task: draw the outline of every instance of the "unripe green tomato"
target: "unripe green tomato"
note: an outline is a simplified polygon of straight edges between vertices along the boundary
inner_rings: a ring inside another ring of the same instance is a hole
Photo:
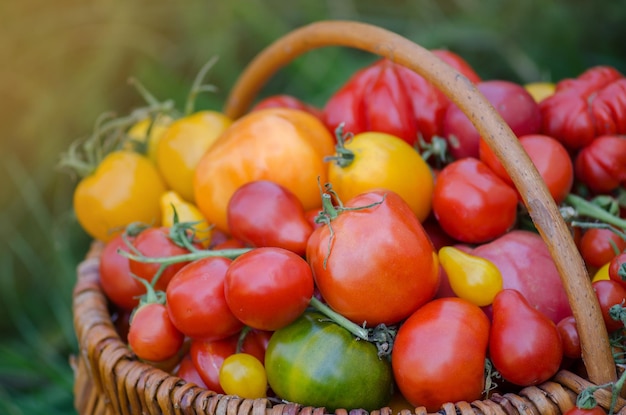
[[[369,411],[385,407],[390,401],[392,389],[392,374],[390,362],[386,357],[379,358],[376,346],[368,341],[359,340],[348,331],[317,312],[305,312],[301,317],[291,324],[274,332],[269,342],[265,357],[265,364],[269,386],[280,398],[307,406],[324,407],[331,412],[341,408],[349,410],[362,408]]]

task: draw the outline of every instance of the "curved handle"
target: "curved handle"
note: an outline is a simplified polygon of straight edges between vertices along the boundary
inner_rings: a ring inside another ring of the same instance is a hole
[[[384,29],[367,24],[347,21],[321,21],[295,30],[274,42],[259,54],[244,71],[232,89],[224,107],[225,114],[235,119],[243,115],[261,88],[276,71],[307,51],[326,46],[343,46],[364,50],[387,58],[416,72],[438,88],[465,113],[504,166],[518,190],[537,229],[547,244],[560,275],[576,320],[581,342],[583,358],[590,380],[597,384],[616,381],[616,371],[601,313],[583,260],[556,205],[540,175],[510,128],[489,102],[469,80],[424,48],[399,35]]]

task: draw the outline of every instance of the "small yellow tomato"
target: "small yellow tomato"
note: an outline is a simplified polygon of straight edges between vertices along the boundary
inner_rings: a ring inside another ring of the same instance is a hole
[[[223,132],[233,122],[230,118],[218,112],[206,110],[194,113],[176,120],[170,124],[159,140],[156,153],[157,166],[169,188],[174,190],[184,199],[190,202],[194,201],[193,181],[196,168],[198,163],[205,153]]]
[[[131,126],[127,133],[128,137],[138,145],[145,149],[144,153],[152,162],[156,163],[157,159],[156,155],[157,151],[158,143],[160,139],[172,121],[172,118],[164,114],[160,114],[155,118],[153,119],[149,117],[138,122]],[[125,148],[132,149],[132,143],[128,143]]]
[[[184,200],[174,191],[169,190],[161,196],[160,202],[162,214],[162,225],[167,227],[174,225],[175,212],[179,223],[186,222],[193,223],[193,229],[195,233],[194,240],[198,241],[205,248],[210,245],[212,233],[212,229],[210,225],[196,206],[192,203]]]
[[[242,398],[253,399],[261,398],[265,397],[268,385],[265,368],[261,362],[255,357],[249,354],[243,353],[236,353],[227,357],[223,362],[219,371],[219,381],[220,385],[226,394],[238,396]]]
[[[107,242],[123,230],[128,225],[134,222],[141,222],[149,224],[159,224],[161,218],[160,199],[166,188],[160,175],[154,164],[141,154],[132,151],[120,150],[107,155],[92,174],[85,177],[79,182],[74,192],[73,205],[78,222],[89,235],[96,239]]]
[[[610,262],[609,262],[597,269],[593,276],[592,281],[593,282],[601,280],[610,280],[609,271]]]
[[[546,82],[534,82],[523,85],[526,90],[527,90],[537,103],[541,102],[544,99],[552,95],[555,91],[555,87],[556,87],[554,83]]]
[[[491,304],[497,293],[502,290],[503,284],[502,276],[498,268],[490,261],[484,258],[473,255],[451,246],[445,246],[439,249],[438,255],[441,265],[446,273],[453,292],[459,297],[469,301],[478,306],[486,306]]]
[[[391,190],[399,194],[409,205],[420,221],[424,221],[431,211],[434,182],[433,174],[430,168],[417,151],[402,139],[389,134],[377,132],[364,132],[356,135],[344,142],[343,138],[339,136],[335,154],[329,166],[328,177],[333,189],[341,200],[346,201],[357,195],[373,189],[380,188]]]

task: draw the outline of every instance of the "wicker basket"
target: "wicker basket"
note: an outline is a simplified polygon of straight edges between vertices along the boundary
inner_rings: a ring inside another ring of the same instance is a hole
[[[579,330],[586,374],[584,378],[568,371],[561,371],[545,384],[525,388],[517,393],[496,394],[485,400],[444,404],[440,412],[451,415],[461,414],[558,415],[573,406],[577,394],[587,386],[605,384],[616,380],[616,370],[600,311],[586,269],[567,227],[540,176],[509,127],[489,103],[468,80],[420,46],[392,32],[366,24],[342,21],[326,21],[305,26],[286,35],[260,53],[245,70],[232,90],[223,112],[235,119],[245,112],[263,85],[276,71],[306,51],[327,46],[341,46],[361,49],[390,59],[413,70],[435,85],[463,110],[503,164],[518,189],[539,232],[549,248],[565,287]],[[197,414],[220,415],[325,414],[325,408],[304,407],[297,404],[277,404],[265,399],[249,400],[205,390],[137,360],[117,333],[112,321],[107,300],[99,284],[98,259],[103,244],[94,242],[89,253],[77,270],[78,277],[73,296],[74,323],[79,346],[79,355],[71,358],[75,373],[75,407],[80,414]],[[605,389],[599,389],[595,394],[600,405],[607,410],[611,404],[611,393]],[[614,411],[623,410],[626,402],[619,398]],[[371,413],[390,414],[392,409],[382,408]],[[414,414],[427,414],[425,408],[415,408]]]

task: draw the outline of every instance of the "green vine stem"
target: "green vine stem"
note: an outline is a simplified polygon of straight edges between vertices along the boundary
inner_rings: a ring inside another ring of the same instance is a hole
[[[583,216],[599,220],[605,223],[616,226],[623,229],[626,229],[626,220],[622,219],[619,217],[611,214],[597,205],[579,196],[570,193],[565,199],[566,203],[575,209],[576,213],[580,216]]]
[[[210,69],[214,66],[218,59],[218,57],[212,57],[207,63],[206,62],[196,76],[193,83],[189,94],[186,101],[184,112],[185,116],[191,115],[195,110],[195,105],[197,97],[201,92],[214,92],[218,89],[213,85],[204,84],[204,80]]]
[[[353,163],[355,156],[354,152],[350,150],[345,147],[346,142],[350,140],[353,136],[351,132],[344,133],[345,123],[341,123],[335,130],[335,134],[337,143],[335,147],[336,154],[331,156],[324,157],[324,162],[335,162],[338,166],[343,168],[347,167]]]
[[[186,254],[176,255],[165,257],[147,257],[143,255],[134,254],[119,248],[117,252],[121,255],[129,259],[139,262],[160,264],[166,266],[182,262],[189,262],[210,257],[223,257],[231,259],[234,259],[243,254],[250,251],[253,248],[234,248],[232,249],[210,250],[198,250]]]

